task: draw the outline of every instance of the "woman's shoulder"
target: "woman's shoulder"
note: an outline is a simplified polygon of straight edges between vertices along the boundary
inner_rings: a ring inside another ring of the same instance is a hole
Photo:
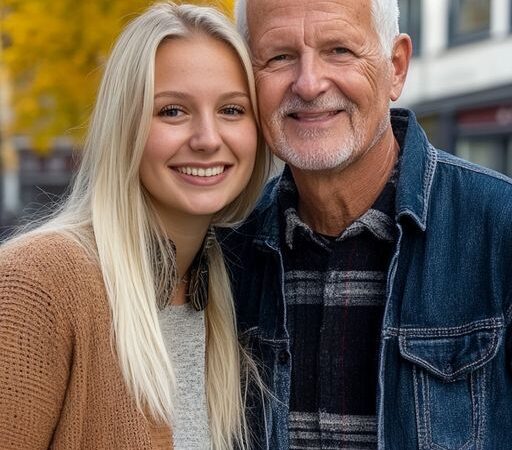
[[[107,305],[100,309],[97,305],[107,304],[101,293],[101,282],[95,274],[94,264],[87,251],[73,237],[60,233],[50,232],[24,235],[0,246],[0,353],[2,361],[0,368],[0,435],[16,422],[21,424],[23,435],[23,448],[47,448],[62,411],[72,411],[67,401],[67,393],[72,391],[71,402],[76,401],[77,386],[82,389],[85,369],[93,356],[102,359],[110,356],[105,352],[98,356],[97,341],[90,338],[94,320],[104,323],[101,338],[108,343],[109,318]],[[0,438],[0,447],[7,440]],[[109,348],[105,343],[102,348]]]
[[[102,288],[102,278],[98,264],[90,252],[75,237],[63,232],[39,232],[25,235],[3,244],[0,248],[0,295],[12,289],[24,291],[28,294],[46,296],[56,299],[67,298],[71,295],[75,298],[81,294],[85,296],[93,291],[96,286]]]
[[[69,234],[64,232],[33,232],[28,234],[18,237],[3,244],[0,248],[0,268],[3,270],[10,268],[17,269],[45,270],[47,274],[49,269],[53,268],[58,271],[78,265],[87,265],[93,262],[91,257],[84,246],[76,239]]]

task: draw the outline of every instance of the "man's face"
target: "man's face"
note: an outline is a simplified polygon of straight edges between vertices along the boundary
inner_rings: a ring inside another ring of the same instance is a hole
[[[263,130],[268,143],[276,154],[291,165],[303,170],[327,170],[345,167],[377,143],[389,126],[389,100],[397,98],[393,83],[393,63],[383,53],[372,21],[371,0],[252,0],[246,9]]]

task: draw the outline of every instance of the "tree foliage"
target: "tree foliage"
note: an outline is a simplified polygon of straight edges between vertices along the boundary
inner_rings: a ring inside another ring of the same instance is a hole
[[[149,0],[1,0],[0,17],[2,27],[3,61],[9,73],[12,84],[12,107],[14,111],[14,119],[12,133],[32,136],[35,149],[41,152],[48,151],[53,137],[67,135],[76,140],[82,136],[85,123],[91,110],[101,74],[101,68],[116,37],[124,25],[153,2]],[[188,1],[197,4],[212,4],[229,13],[232,8],[233,0],[202,1]]]

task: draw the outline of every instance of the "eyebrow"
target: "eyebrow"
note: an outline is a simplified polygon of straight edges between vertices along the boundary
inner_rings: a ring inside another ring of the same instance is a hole
[[[154,98],[156,99],[166,97],[171,97],[186,100],[192,97],[190,94],[178,91],[163,91],[155,94]],[[233,91],[225,93],[221,97],[222,99],[243,98],[250,98],[249,94],[245,92],[239,91]]]

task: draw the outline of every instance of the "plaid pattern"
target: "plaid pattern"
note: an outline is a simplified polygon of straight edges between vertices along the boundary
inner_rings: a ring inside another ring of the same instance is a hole
[[[281,182],[279,202],[284,219],[281,232],[286,243],[283,247],[288,328],[291,340],[292,368],[289,425],[290,449],[377,449],[376,422],[376,391],[379,336],[385,301],[386,276],[395,241],[394,205],[396,170],[373,206],[360,218],[352,224],[338,238],[330,238],[316,233],[300,220],[296,211],[297,193],[290,170],[286,169]]]

